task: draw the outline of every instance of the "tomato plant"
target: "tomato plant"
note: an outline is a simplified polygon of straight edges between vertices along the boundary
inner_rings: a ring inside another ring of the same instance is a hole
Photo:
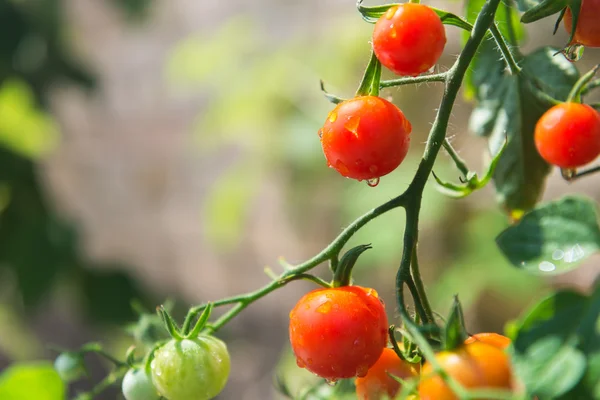
[[[375,26],[372,39],[374,53],[383,65],[398,75],[416,76],[429,70],[437,63],[444,49],[446,42],[446,36],[444,27],[439,17],[432,9],[425,5],[414,3],[404,3],[390,8],[384,15],[380,17]]]
[[[549,163],[564,168],[575,168],[583,166],[597,158],[600,153],[600,114],[589,105],[573,103],[564,103],[555,106],[548,110],[537,122],[534,135],[536,146],[541,156]]]
[[[386,100],[375,96],[361,96],[340,103],[330,112],[323,126],[319,131],[322,147],[329,166],[336,169],[343,176],[359,180],[373,180],[390,173],[399,166],[407,154],[410,142],[411,124],[398,107]]]
[[[435,359],[441,368],[465,388],[490,388],[511,389],[513,385],[512,371],[508,355],[495,346],[482,342],[474,342],[452,351],[447,351],[436,354]],[[440,376],[435,374],[432,363],[426,362],[421,372],[423,379],[419,385],[419,396],[421,400],[451,400],[458,399],[457,395]]]
[[[337,288],[313,290],[302,297],[290,313],[289,333],[291,345],[296,356],[298,365],[326,379],[333,380],[358,376],[365,376],[370,367],[378,360],[387,342],[388,322],[383,303],[375,290],[356,286],[345,286]]]
[[[158,349],[151,364],[152,381],[159,393],[170,400],[204,400],[213,398],[225,387],[230,371],[230,358],[225,343],[212,336],[198,336],[197,338],[180,340],[173,339]]]
[[[160,397],[152,382],[151,377],[146,373],[144,369],[132,368],[127,371],[122,382],[122,392],[126,400],[159,400]]]
[[[400,383],[389,375],[404,379],[411,378],[417,376],[420,368],[420,363],[412,364],[403,360],[397,355],[393,349],[385,348],[376,363],[372,366],[364,377],[360,377],[355,380],[356,389],[356,393],[359,400],[378,400],[387,395],[389,398],[393,398],[397,395],[400,388]]]
[[[594,47],[600,47],[600,26],[598,23],[598,17],[600,14],[600,0],[582,0],[579,15],[579,17],[572,43],[580,44],[585,46]],[[571,9],[567,7],[564,17],[564,26],[567,32],[571,33],[573,21],[573,17]]]
[[[100,344],[86,344],[77,352],[65,352],[57,359],[55,368],[66,381],[80,379],[84,370],[82,354],[92,351],[115,365],[105,379],[78,398],[92,399],[107,387],[121,383],[126,399],[163,397],[169,400],[201,400],[216,397],[225,387],[232,365],[225,343],[213,336],[250,305],[295,281],[304,280],[319,286],[300,298],[289,314],[289,341],[298,366],[315,374],[314,382],[295,389],[278,374],[276,387],[288,398],[344,399],[348,395],[370,400],[391,397],[426,400],[490,398],[506,400],[538,399],[600,399],[600,347],[597,340],[600,317],[600,278],[587,294],[567,289],[553,292],[517,319],[506,324],[505,335],[490,333],[467,334],[465,312],[456,294],[448,318],[441,318],[432,306],[421,273],[420,223],[429,182],[452,198],[463,198],[491,183],[501,210],[506,213],[503,230],[495,237],[486,237],[519,273],[547,276],[569,271],[593,253],[600,252],[600,227],[596,201],[576,196],[540,203],[551,165],[560,166],[563,178],[569,181],[590,176],[600,170],[600,166],[581,167],[594,161],[600,153],[600,104],[589,103],[589,94],[600,87],[599,66],[580,74],[571,52],[580,45],[597,46],[598,1],[584,0],[577,14],[578,0],[546,0],[506,2],[499,0],[465,0],[464,16],[413,3],[366,6],[359,0],[356,7],[364,20],[374,24],[372,52],[354,97],[344,100],[321,87],[327,100],[335,104],[318,133],[327,164],[346,177],[376,185],[380,178],[397,169],[409,152],[412,126],[401,110],[380,91],[423,83],[443,85],[439,106],[412,178],[396,182],[397,193],[352,221],[314,256],[293,266],[281,260],[282,272],[265,269],[270,281],[256,290],[191,307],[180,326],[171,315],[168,304],[157,307],[158,316],[141,313],[132,330],[135,343],[122,360],[105,352]],[[404,219],[396,244],[402,251],[392,277],[383,283],[395,297],[394,317],[390,321],[376,289],[355,284],[352,270],[363,252],[372,248],[368,243],[348,248],[355,234],[373,220],[401,207]],[[485,143],[489,163],[480,179],[447,138],[459,92],[475,104],[468,126]],[[573,43],[562,50],[543,45],[527,53],[523,47],[524,25],[563,12],[567,29],[578,20]],[[455,62],[448,69],[425,75],[438,61],[446,44],[446,24],[465,31]],[[444,283],[471,283],[474,266],[468,257],[468,269]],[[402,77],[381,79],[384,66]],[[452,166],[436,162],[443,150]],[[330,269],[317,275],[316,268],[326,263]],[[476,234],[482,237],[490,233],[483,229]],[[225,310],[214,317],[213,308]]]

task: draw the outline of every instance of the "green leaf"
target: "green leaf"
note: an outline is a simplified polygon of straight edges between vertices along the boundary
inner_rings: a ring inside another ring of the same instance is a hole
[[[66,395],[64,383],[59,376],[50,363],[42,362],[31,362],[33,363],[16,364],[4,370],[0,377],[0,399],[5,400],[64,400]]]
[[[524,216],[520,222],[502,232],[496,239],[499,248],[512,264],[529,272],[540,273],[561,273],[571,270],[587,257],[600,249],[600,229],[598,225],[598,215],[596,209],[596,205],[593,201],[578,197],[566,197],[560,200],[542,205]]]
[[[597,285],[591,297],[569,290],[560,291],[544,299],[530,310],[522,319],[512,324],[513,350],[513,360],[517,373],[525,385],[529,393],[537,395],[541,398],[558,398],[564,394],[564,399],[589,399],[598,398],[600,377],[600,285]]]
[[[475,134],[487,137],[491,155],[497,154],[507,139],[507,148],[498,163],[493,178],[498,202],[511,214],[516,215],[533,208],[543,191],[546,177],[551,168],[539,155],[534,145],[533,134],[537,121],[550,106],[539,99],[534,90],[540,90],[557,99],[566,99],[571,88],[577,80],[579,75],[575,67],[563,57],[554,57],[555,49],[549,48],[542,48],[523,58],[521,62],[523,73],[518,76],[506,74],[503,61],[499,61],[499,54],[480,55],[472,73],[472,82],[476,90],[477,105],[471,116],[470,128]]]

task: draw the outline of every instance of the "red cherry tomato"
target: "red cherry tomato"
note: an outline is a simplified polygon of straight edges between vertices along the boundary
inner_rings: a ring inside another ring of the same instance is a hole
[[[355,381],[357,396],[359,400],[380,400],[386,395],[391,399],[396,396],[400,388],[400,383],[388,375],[390,374],[400,378],[406,379],[417,376],[420,368],[419,364],[412,364],[406,361],[400,359],[393,349],[385,348],[377,361],[368,371],[366,376],[357,378]]]
[[[502,349],[483,342],[475,342],[464,346],[452,351],[444,351],[436,354],[436,361],[446,372],[465,388],[483,388],[512,389],[512,374],[510,362],[508,356]],[[432,365],[428,362],[423,366],[421,374],[423,379],[419,385],[419,395],[421,400],[457,400],[458,398],[442,378],[434,373]]]
[[[541,157],[551,164],[564,168],[576,168],[593,161],[600,153],[600,114],[590,106],[576,103],[563,103],[550,108],[537,122],[534,135],[536,147]]]
[[[600,47],[600,25],[599,21],[600,11],[600,0],[582,0],[578,21],[575,34],[572,43],[575,43],[591,47]],[[566,30],[570,35],[572,27],[572,12],[568,7],[564,16],[564,25]]]
[[[399,75],[415,76],[427,71],[439,60],[446,43],[445,29],[439,16],[430,8],[422,4],[410,3],[405,3],[390,8],[376,23],[373,34],[373,49],[376,56],[384,66]]]
[[[362,96],[345,101],[337,105],[329,114],[324,125],[319,132],[324,153],[329,166],[334,168],[343,176],[359,180],[372,180],[388,174],[398,167],[405,157],[408,151],[412,126],[398,107],[388,101],[375,96]]]
[[[468,344],[476,342],[480,342],[489,344],[504,350],[511,344],[511,340],[507,337],[496,333],[478,333],[468,338],[465,342],[465,344]]]
[[[388,321],[383,303],[375,290],[356,286],[345,286],[337,288],[313,290],[302,297],[290,313],[290,324],[289,329],[290,341],[299,366],[305,368],[321,377],[334,381],[338,379],[365,375],[378,359],[387,343]]]

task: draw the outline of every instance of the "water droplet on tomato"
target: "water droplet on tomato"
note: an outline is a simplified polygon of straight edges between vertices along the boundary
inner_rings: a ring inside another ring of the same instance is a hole
[[[316,311],[323,314],[329,313],[331,310],[331,306],[332,308],[331,302],[328,301],[324,303],[317,307]]]
[[[568,47],[562,51],[562,52],[567,59],[571,62],[575,62],[580,60],[583,56],[584,50],[584,46],[583,46],[579,44],[573,44]]]
[[[390,29],[389,34],[390,38],[395,39],[397,36],[397,32],[395,28],[393,27],[393,23],[390,27]]]
[[[339,171],[342,175],[346,176],[349,172],[349,170],[347,166],[340,160],[337,160],[335,165],[335,169]]]
[[[307,361],[307,363],[309,366],[313,364],[313,360],[312,358],[308,358]]]
[[[326,379],[326,383],[330,386],[335,386],[337,384],[338,380],[336,379]]]
[[[318,134],[319,138],[322,138],[323,134],[323,129],[321,129],[323,128],[319,129]]]
[[[348,120],[344,125],[345,128],[356,136],[358,137],[358,129],[360,121],[360,117],[358,116],[351,116]]]
[[[329,122],[334,123],[337,119],[338,116],[336,112],[334,111],[333,111],[329,113],[328,118]]]
[[[297,366],[300,368],[305,368],[306,366],[306,364],[301,359],[297,358],[296,361]]]
[[[397,7],[392,7],[386,12],[385,17],[387,20],[391,20],[394,16],[397,9]]]
[[[371,187],[375,187],[379,184],[380,180],[380,178],[372,178],[374,179],[369,179],[366,181],[368,186]]]

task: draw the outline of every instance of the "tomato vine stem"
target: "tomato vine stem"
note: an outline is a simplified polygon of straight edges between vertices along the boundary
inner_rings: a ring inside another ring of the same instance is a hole
[[[448,75],[447,71],[440,73],[427,75],[423,75],[415,77],[411,77],[401,78],[390,80],[385,80],[380,82],[380,89],[411,84],[423,83],[432,82],[445,82]]]

